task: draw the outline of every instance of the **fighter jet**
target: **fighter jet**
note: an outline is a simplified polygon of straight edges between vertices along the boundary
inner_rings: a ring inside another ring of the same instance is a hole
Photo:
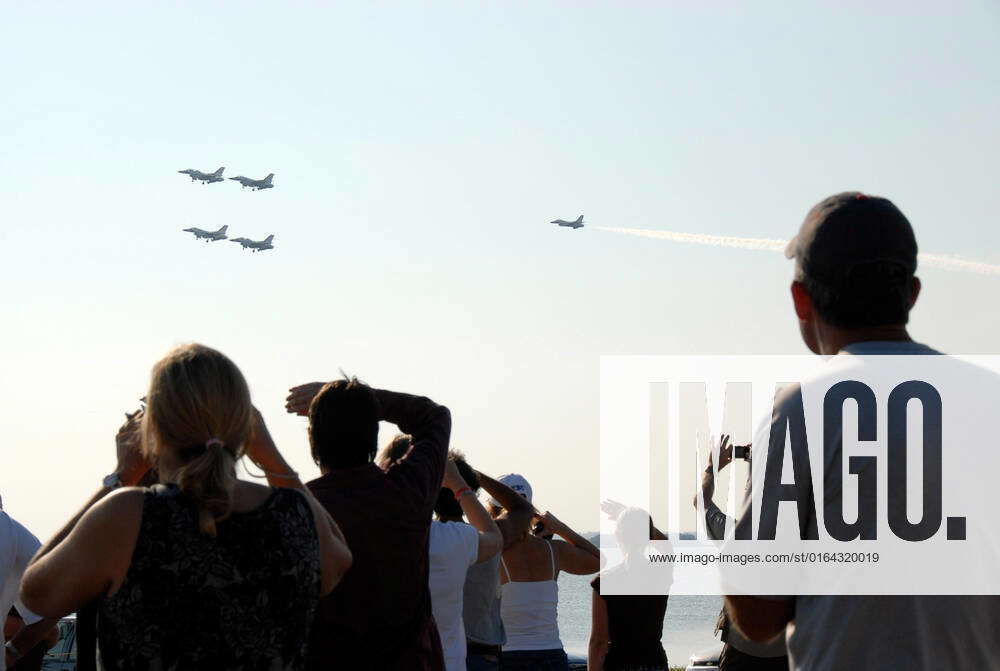
[[[205,239],[205,242],[209,242],[227,239],[226,233],[228,226],[225,225],[216,231],[206,231],[196,227],[182,229],[186,232],[193,233],[197,239]]]
[[[192,181],[200,180],[204,182],[205,184],[224,181],[222,175],[225,167],[220,167],[213,173],[204,173],[198,170],[192,169],[180,170],[179,173],[189,175]]]
[[[259,190],[273,188],[272,180],[275,174],[271,173],[264,178],[259,180],[252,179],[242,176],[233,177],[228,179],[240,182],[243,188],[249,187],[253,190]]]
[[[569,227],[575,229],[584,227],[583,220],[583,215],[580,215],[576,220],[572,221],[568,221],[560,219],[554,220],[549,223],[555,224],[562,227]]]
[[[250,248],[254,252],[274,249],[272,242],[274,238],[273,234],[261,241],[255,241],[242,237],[231,239],[232,242],[237,242],[241,244],[243,249]]]

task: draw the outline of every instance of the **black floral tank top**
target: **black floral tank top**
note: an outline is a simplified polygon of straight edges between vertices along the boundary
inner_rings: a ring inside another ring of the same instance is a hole
[[[305,668],[306,648],[321,589],[319,547],[312,510],[301,492],[277,488],[262,506],[248,513],[235,513],[219,524],[217,538],[199,532],[196,509],[174,486],[157,486],[146,491],[139,534],[126,579],[118,591],[101,602],[98,631],[101,660],[105,671],[179,671],[192,669],[292,671]]]

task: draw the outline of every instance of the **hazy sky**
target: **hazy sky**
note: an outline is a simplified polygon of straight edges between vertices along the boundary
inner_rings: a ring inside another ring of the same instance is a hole
[[[284,453],[308,477],[313,476],[302,420],[283,415],[284,391],[294,383],[333,377],[341,367],[375,385],[429,395],[454,411],[453,443],[486,472],[523,472],[534,484],[538,504],[586,530],[596,528],[598,357],[602,354],[803,353],[786,293],[792,267],[779,254],[692,246],[547,224],[583,213],[590,224],[776,238],[791,237],[809,206],[831,193],[854,188],[892,197],[913,222],[922,250],[1000,262],[996,157],[1000,152],[1000,6],[984,1],[949,3],[601,3],[170,3],[22,3],[5,5],[0,40],[4,72],[0,105],[0,179],[4,371],[0,385],[4,442],[0,484],[7,510],[45,537],[54,531],[113,468],[113,434],[146,385],[151,364],[172,344],[195,340],[220,348],[240,365]],[[928,269],[912,328],[916,337],[953,352],[997,353],[997,279]],[[179,229],[225,225],[231,236],[275,236],[275,251],[251,255],[230,242],[198,243]],[[177,169],[221,167],[227,176],[276,174],[274,190],[242,192],[234,182],[194,185]]]

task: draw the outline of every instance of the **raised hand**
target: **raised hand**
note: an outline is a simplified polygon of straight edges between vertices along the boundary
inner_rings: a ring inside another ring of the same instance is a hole
[[[457,466],[453,460],[449,458],[446,463],[442,486],[449,489],[456,494],[459,490],[468,486],[466,482],[460,473]]]
[[[714,473],[720,471],[733,461],[733,448],[729,434],[722,434],[719,445],[719,464],[713,471],[713,454],[711,450],[709,452],[707,466],[702,476],[702,483],[701,487],[702,497],[706,505],[711,501],[714,495]],[[698,495],[696,491],[693,501],[693,505],[696,509],[698,505]]]
[[[565,524],[557,518],[551,512],[547,511],[537,517],[537,523],[533,532],[539,536],[545,536],[558,535],[565,538],[566,534],[564,533],[567,528]]]
[[[151,469],[151,464],[142,451],[141,440],[141,433],[143,409],[130,414],[126,413],[126,421],[118,430],[115,440],[116,444],[117,464],[115,471],[125,486],[133,486],[139,483],[143,477]]]
[[[308,416],[309,407],[313,399],[325,385],[327,383],[321,382],[311,382],[300,385],[291,388],[286,399],[286,411],[291,414],[295,414],[301,416]]]
[[[266,471],[279,471],[286,465],[275,444],[267,428],[262,415],[258,409],[253,407],[253,427],[250,439],[245,446],[245,455],[256,465]]]
[[[625,505],[617,501],[609,499],[605,499],[601,504],[601,510],[607,515],[610,520],[616,520],[621,513],[626,509]]]
[[[721,437],[719,448],[719,463],[717,470],[721,470],[733,461],[733,446],[730,439],[730,435],[724,433]],[[712,454],[710,451],[709,456],[709,464],[712,464]]]

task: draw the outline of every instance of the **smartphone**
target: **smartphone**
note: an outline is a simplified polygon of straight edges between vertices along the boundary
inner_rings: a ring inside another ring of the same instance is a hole
[[[733,455],[735,459],[749,460],[750,457],[751,445],[736,445],[733,449]]]

